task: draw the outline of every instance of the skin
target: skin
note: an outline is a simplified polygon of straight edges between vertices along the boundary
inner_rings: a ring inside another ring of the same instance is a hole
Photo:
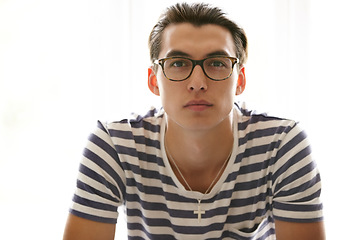
[[[115,232],[116,224],[111,224],[103,223],[92,221],[69,214],[68,218],[63,237],[63,240],[113,240],[115,236]]]
[[[188,79],[180,82],[172,82],[167,79],[160,68],[155,72],[149,68],[149,87],[152,92],[160,97],[166,113],[167,123],[167,128],[165,139],[167,149],[176,161],[185,178],[193,190],[205,192],[208,187],[216,176],[221,166],[228,156],[233,144],[232,123],[232,110],[235,96],[241,94],[245,87],[246,82],[243,66],[240,71],[236,64],[233,74],[227,79],[223,81],[214,81],[206,77],[200,66],[196,66]],[[233,38],[228,30],[216,25],[205,25],[197,28],[188,23],[171,25],[166,28],[163,34],[162,48],[159,54],[159,59],[172,56],[185,56],[195,60],[203,59],[214,53],[232,57],[236,56]],[[205,101],[205,105],[189,106],[192,102]],[[174,171],[180,181],[185,185],[178,172]]]
[[[181,82],[173,82],[166,79],[160,67],[156,72],[151,68],[148,69],[148,85],[151,92],[160,97],[166,113],[167,127],[165,138],[166,147],[176,161],[178,166],[191,187],[195,191],[205,192],[231,151],[233,143],[232,126],[232,110],[235,96],[242,93],[246,85],[245,70],[243,66],[235,67],[232,76],[224,81],[215,82],[205,76],[200,66],[196,66],[190,78]],[[164,31],[159,59],[175,55],[186,56],[195,60],[200,60],[216,52],[229,56],[235,56],[235,47],[231,34],[227,29],[214,25],[206,25],[198,27],[185,23],[168,26]],[[68,220],[64,236],[64,240],[83,239],[114,239],[115,225],[94,222],[77,217],[70,214]],[[321,240],[325,239],[323,222],[311,223],[291,223],[275,220],[277,240]],[[180,182],[185,186],[178,172],[172,167]]]

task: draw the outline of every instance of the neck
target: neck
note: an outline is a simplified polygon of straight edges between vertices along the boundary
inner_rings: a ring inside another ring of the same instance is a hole
[[[232,119],[232,113],[231,115],[220,124],[212,129],[195,131],[193,130],[189,131],[176,127],[176,125],[168,122],[165,138],[165,143],[169,158],[173,158],[182,174],[193,190],[199,191],[204,193],[216,176],[220,177],[219,172],[224,163],[228,158],[232,150],[233,144]],[[177,176],[178,179],[185,187],[186,185],[172,162],[170,161],[174,172]]]

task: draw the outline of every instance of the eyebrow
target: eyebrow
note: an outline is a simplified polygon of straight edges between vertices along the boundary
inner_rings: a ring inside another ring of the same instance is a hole
[[[168,52],[165,57],[191,57],[191,55],[182,51],[176,50],[172,50]],[[220,50],[218,51],[216,51],[206,54],[206,57],[219,56],[230,56],[226,51]]]
[[[218,51],[217,51],[210,53],[206,55],[207,57],[216,56],[225,56],[230,57],[230,56],[226,51],[220,50]]]
[[[171,51],[167,53],[165,57],[190,57],[190,55],[182,51],[175,50],[171,50]]]

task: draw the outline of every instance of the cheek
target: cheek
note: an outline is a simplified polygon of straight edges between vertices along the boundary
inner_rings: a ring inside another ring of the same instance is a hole
[[[237,87],[237,83],[234,81],[226,87],[223,91],[225,91],[222,93],[223,99],[223,106],[225,109],[232,108],[234,103],[236,99]]]
[[[235,98],[237,90],[237,82],[233,79],[227,79],[232,81],[229,81],[228,85],[224,87],[223,94],[226,98],[231,99]]]
[[[160,81],[159,84],[159,95],[161,100],[162,106],[165,108],[163,109],[167,109],[175,102],[177,97],[176,97],[178,93],[175,90],[174,86],[170,86],[169,83],[165,83]]]

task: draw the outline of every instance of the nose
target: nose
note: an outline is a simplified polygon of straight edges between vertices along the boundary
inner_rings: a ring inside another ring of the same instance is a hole
[[[198,66],[195,66],[191,75],[188,80],[188,90],[191,91],[206,91],[208,87],[207,84],[207,78],[201,67],[202,66],[196,65]]]

